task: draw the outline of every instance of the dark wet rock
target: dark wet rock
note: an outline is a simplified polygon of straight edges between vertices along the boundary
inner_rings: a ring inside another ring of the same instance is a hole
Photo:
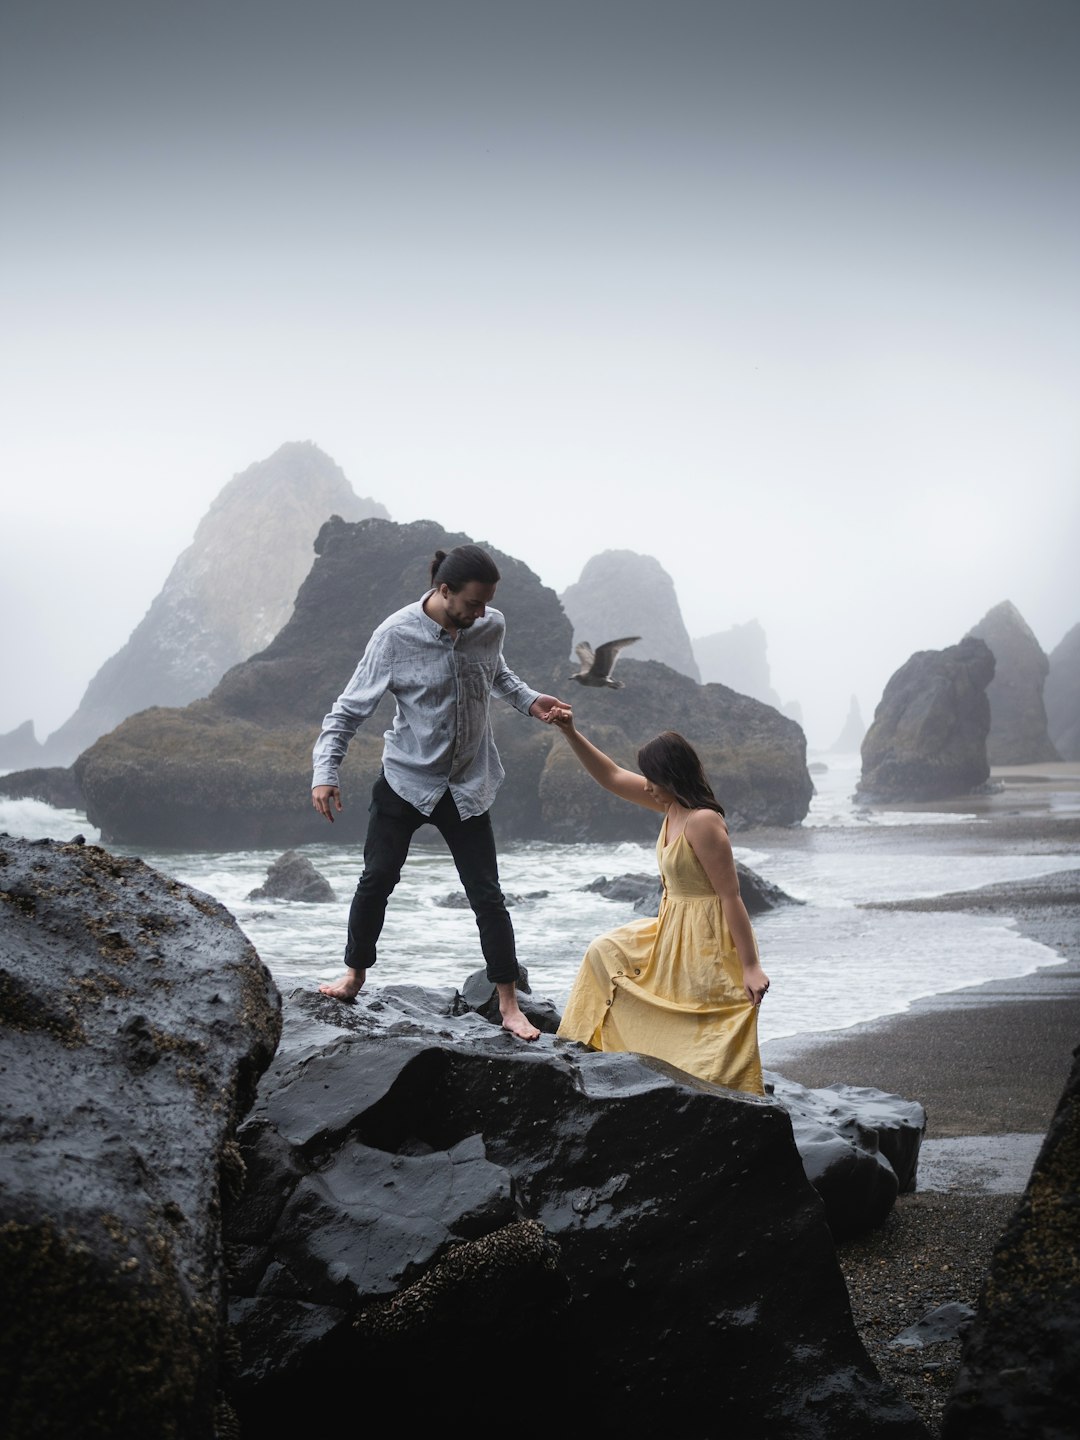
[[[1048,733],[1044,688],[1049,669],[1049,662],[1038,641],[1018,610],[1010,601],[994,606],[969,633],[987,643],[995,657],[995,672],[987,691],[992,724],[986,746],[990,765],[1018,765],[1059,759]]]
[[[188,848],[276,848],[329,839],[328,828],[308,802],[312,746],[326,711],[343,688],[370,633],[390,613],[424,594],[431,554],[469,540],[427,520],[405,526],[373,519],[350,525],[335,518],[322,528],[316,544],[317,560],[297,596],[292,617],[267,649],[228,672],[210,696],[181,710],[154,708],[132,717],[81,755],[75,765],[90,817],[109,841]],[[811,793],[802,731],[766,706],[718,686],[703,687],[657,663],[620,662],[634,669],[632,692],[581,690],[574,707],[590,733],[613,714],[620,723],[611,743],[632,755],[643,741],[674,725],[696,743],[730,813],[764,823],[795,824],[805,815]],[[491,705],[495,735],[507,774],[492,815],[501,838],[633,839],[655,827],[655,816],[611,798],[591,782],[552,729],[495,700]],[[492,549],[502,575],[496,602],[507,618],[506,662],[528,683],[552,694],[564,690],[571,629],[555,595],[523,563]],[[388,696],[351,743],[341,774],[345,809],[333,827],[336,843],[362,842],[370,792],[381,766],[382,736],[394,711]]]
[[[437,907],[458,910],[464,910],[470,908],[468,899],[463,891],[452,891],[443,896],[435,898],[433,902]],[[550,892],[546,890],[539,890],[522,894],[510,893],[504,893],[504,900],[507,908],[513,908],[540,899],[548,898]]]
[[[889,1342],[891,1347],[903,1349],[920,1349],[928,1346],[963,1338],[968,1331],[975,1314],[973,1307],[961,1302],[948,1302],[929,1311],[913,1324],[905,1328]]]
[[[984,641],[969,636],[946,650],[917,652],[890,678],[862,746],[862,774],[856,791],[859,798],[867,802],[924,801],[964,795],[988,779],[987,738],[990,728],[990,706],[986,691],[994,672],[994,656]]]
[[[265,647],[288,620],[298,587],[310,568],[312,545],[321,525],[334,513],[350,520],[387,513],[379,502],[356,496],[341,469],[311,442],[291,442],[232,478],[222,489],[199,524],[191,546],[180,555],[148,611],[123,647],[96,672],[74,714],[44,742],[43,760],[65,764],[129,716],[153,706],[179,706],[208,694],[228,668]]]
[[[824,1201],[830,1227],[838,1240],[881,1225],[891,1210],[898,1193],[914,1190],[919,1152],[927,1121],[922,1105],[875,1089],[838,1084],[811,1090],[774,1073],[765,1072],[766,1088],[791,1116],[794,1136],[809,1179]]]
[[[42,767],[17,771],[0,777],[0,796],[12,799],[35,799],[59,809],[82,809],[84,804],[81,789],[72,769],[60,767]]]
[[[219,1212],[222,1193],[241,1184],[242,1162],[233,1137],[281,1031],[279,996],[250,944],[221,905],[131,859],[120,859],[95,846],[2,838],[0,844],[0,1055],[4,1102],[0,1114],[0,1283],[6,1302],[0,1357],[0,1428],[7,1437],[204,1437],[214,1433],[224,1301]]]
[[[606,641],[629,636],[640,636],[632,649],[624,653],[640,660],[656,660],[697,682],[701,678],[681,612],[672,579],[655,557],[627,550],[607,550],[588,559],[577,582],[569,586],[559,598],[573,626],[573,644],[587,642],[594,650]],[[570,664],[565,675],[578,666]]]
[[[1044,696],[1050,740],[1063,761],[1080,761],[1080,623],[1071,629],[1049,656],[1049,669],[1044,690]]]
[[[578,728],[620,764],[636,770],[636,752],[643,743],[666,729],[680,732],[697,748],[717,799],[723,805],[733,832],[753,824],[793,825],[805,818],[814,789],[806,768],[806,739],[800,727],[771,707],[719,684],[699,685],[656,661],[619,660],[625,690],[582,689],[573,699]],[[601,789],[587,777],[566,742],[555,736],[538,787],[545,839],[574,841],[655,840],[660,821],[655,812],[627,803]]]
[[[12,730],[0,736],[0,769],[14,769],[36,765],[43,756],[43,748],[36,738],[33,722],[29,720]]]
[[[249,892],[247,900],[277,899],[313,903],[325,903],[335,900],[333,888],[324,876],[320,874],[310,860],[295,850],[290,850],[278,857],[269,867],[266,880],[263,885]]]
[[[1080,1048],[1023,1197],[995,1249],[941,1430],[944,1440],[1047,1440],[1074,1436],[1080,1414],[1080,1276],[1076,1259],[1080,1254]]]
[[[240,1138],[248,1184],[229,1215],[228,1238],[237,1263],[231,1309],[241,1356],[235,1400],[246,1430],[286,1432],[303,1421],[327,1375],[354,1372],[358,1353],[383,1393],[408,1395],[410,1407],[437,1409],[502,1348],[537,1358],[557,1380],[559,1413],[583,1415],[602,1403],[606,1434],[732,1435],[758,1440],[926,1437],[914,1414],[880,1383],[859,1343],[820,1202],[806,1179],[784,1110],[769,1102],[698,1083],[657,1061],[591,1052],[545,1035],[532,1044],[519,1043],[467,1009],[457,993],[397,985],[349,1007],[299,992],[288,1004],[287,1038]],[[514,1413],[514,1431],[531,1436],[550,1433],[552,1409],[538,1400]]]
[[[562,1018],[551,1000],[534,994],[529,984],[527,967],[519,963],[516,987],[519,1006],[528,1019],[543,1033],[554,1035],[557,1031]],[[469,1010],[474,1011],[492,1024],[501,1026],[502,1021],[496,985],[488,978],[483,968],[471,973],[461,990],[461,999]]]
[[[637,914],[654,915],[658,914],[662,891],[662,883],[655,872],[650,874],[632,872],[610,879],[603,875],[579,889],[584,892],[601,894],[606,898],[623,903],[632,904]],[[737,860],[736,866],[742,898],[749,914],[754,915],[763,913],[783,904],[803,904]]]

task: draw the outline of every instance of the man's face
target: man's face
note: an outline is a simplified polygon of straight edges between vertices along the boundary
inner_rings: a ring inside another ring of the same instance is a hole
[[[478,619],[483,617],[496,592],[496,585],[476,581],[469,581],[456,594],[444,585],[440,587],[440,595],[444,602],[447,616],[458,629],[468,628]]]

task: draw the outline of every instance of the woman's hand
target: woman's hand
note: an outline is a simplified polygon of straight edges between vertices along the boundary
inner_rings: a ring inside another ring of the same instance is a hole
[[[744,988],[748,998],[753,1005],[758,1006],[770,987],[770,982],[759,962],[743,969],[743,976]]]
[[[570,706],[564,704],[560,704],[549,709],[544,718],[546,723],[553,724],[568,732],[574,730],[574,719],[573,712]]]

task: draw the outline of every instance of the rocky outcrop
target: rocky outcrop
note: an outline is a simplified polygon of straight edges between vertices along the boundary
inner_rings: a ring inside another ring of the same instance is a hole
[[[638,914],[657,915],[662,894],[662,882],[655,872],[650,874],[629,873],[609,879],[603,875],[581,888],[585,892],[598,893],[611,900],[633,905]],[[766,880],[741,862],[735,861],[741,896],[747,911],[751,916],[767,912],[782,904],[802,904],[772,883]]]
[[[326,824],[310,806],[311,749],[323,716],[345,684],[370,633],[389,613],[424,593],[432,553],[469,540],[426,520],[405,526],[377,519],[350,525],[336,519],[323,527],[316,544],[317,560],[297,596],[292,618],[266,650],[228,672],[210,697],[181,710],[154,709],[131,718],[81,756],[75,768],[91,818],[107,840],[197,848],[273,847],[329,838]],[[805,815],[811,793],[802,731],[768,707],[716,685],[703,687],[657,663],[620,662],[625,691],[580,691],[573,697],[577,715],[599,744],[607,733],[624,759],[660,729],[678,728],[700,747],[729,815],[765,822],[794,824]],[[507,774],[493,813],[501,836],[550,839],[637,838],[656,828],[652,814],[612,800],[590,781],[552,730],[493,700],[494,729]],[[522,562],[492,550],[503,577],[495,601],[507,618],[506,660],[529,684],[555,694],[565,690],[571,629],[555,595]],[[332,832],[345,843],[363,839],[369,790],[380,769],[383,733],[394,714],[389,696],[354,739],[341,773],[346,809]]]
[[[866,726],[863,720],[856,696],[852,695],[847,716],[840,733],[828,753],[851,754],[859,751],[866,734]]]
[[[941,1429],[944,1440],[1038,1440],[1075,1435],[1080,1414],[1080,1220],[1080,1055],[1079,1051],[1022,1200],[996,1246]]]
[[[813,785],[806,768],[805,738],[800,727],[767,705],[717,684],[700,686],[658,663],[622,659],[619,672],[626,685],[623,691],[583,690],[573,698],[578,728],[621,764],[636,770],[636,750],[648,739],[668,728],[682,733],[697,748],[717,798],[724,807],[733,832],[754,824],[794,825],[807,814]],[[539,785],[540,812],[546,838],[573,840],[654,840],[658,826],[655,813],[617,799],[588,779],[566,743],[557,738],[546,758]]]
[[[180,706],[208,694],[228,668],[267,646],[289,617],[297,589],[311,565],[311,546],[322,524],[334,513],[350,520],[387,513],[376,501],[356,496],[340,467],[309,441],[284,444],[274,454],[237,475],[224,487],[198,526],[192,545],[180,556],[147,613],[124,646],[94,675],[76,712],[45,743],[37,763],[65,764],[127,717],[151,706]]]
[[[964,795],[987,780],[990,771],[985,748],[990,727],[990,705],[985,691],[994,674],[994,655],[983,641],[970,637],[942,651],[917,652],[890,678],[862,746],[862,773],[856,792],[861,799],[872,802],[921,801]]]
[[[276,899],[312,903],[326,903],[334,900],[335,896],[331,885],[316,869],[310,860],[295,850],[290,850],[277,858],[269,867],[264,884],[248,893],[248,900]]]
[[[782,701],[772,685],[767,653],[766,633],[758,620],[753,619],[745,623],[735,625],[726,630],[693,639],[693,650],[704,682],[720,683],[780,710]]]
[[[526,1046],[466,1009],[457,993],[397,985],[349,1008],[308,993],[290,1001],[286,1044],[240,1137],[248,1184],[228,1217],[233,1323],[241,1358],[235,1403],[248,1433],[288,1433],[309,1414],[315,1379],[363,1365],[385,1394],[406,1393],[411,1407],[434,1409],[469,1376],[507,1356],[528,1356],[557,1378],[559,1413],[585,1416],[602,1407],[604,1433],[746,1436],[746,1440],[864,1440],[868,1437],[926,1437],[911,1411],[881,1384],[859,1343],[820,1202],[806,1179],[785,1111],[769,1101],[702,1084],[669,1067],[631,1055],[594,1053],[546,1035]],[[515,1411],[514,1430],[531,1436],[550,1433],[551,1408],[538,1400]]]
[[[1080,761],[1080,623],[1069,630],[1049,658],[1049,670],[1044,691],[1044,697],[1050,739],[1061,759],[1068,761]]]
[[[34,799],[58,808],[79,809],[83,807],[82,793],[74,773],[69,767],[45,767],[17,771],[9,775],[0,776],[0,796],[11,799]]]
[[[32,721],[28,720],[15,729],[0,736],[0,770],[25,768],[37,765],[44,753],[43,748],[36,738]]]
[[[216,1433],[224,1299],[219,1218],[221,1193],[242,1180],[242,1164],[232,1136],[273,1053],[280,1029],[279,997],[253,949],[221,905],[131,859],[119,859],[96,847],[22,841],[0,839],[0,1057],[5,1094],[0,1116],[0,1284],[6,1299],[0,1358],[0,1431],[10,1439],[68,1440],[74,1436],[143,1440],[150,1436],[202,1437]]]
[[[927,1122],[925,1110],[916,1102],[870,1088],[838,1084],[811,1090],[772,1072],[765,1072],[766,1091],[790,1114],[795,1141],[808,1178],[822,1198],[831,1231],[838,1241],[882,1224],[892,1209],[898,1194],[915,1190],[918,1157]]]
[[[991,722],[987,747],[990,765],[1018,765],[1058,759],[1058,755],[1049,738],[1043,692],[1050,664],[1034,634],[1014,605],[1006,600],[993,608],[969,633],[987,643],[995,658],[994,676],[988,688]]]
[[[594,648],[607,641],[628,636],[640,636],[638,642],[624,653],[640,660],[656,660],[697,682],[701,678],[681,612],[672,579],[654,557],[627,550],[609,550],[589,558],[578,581],[567,588],[560,598],[573,627],[573,644],[587,642]]]

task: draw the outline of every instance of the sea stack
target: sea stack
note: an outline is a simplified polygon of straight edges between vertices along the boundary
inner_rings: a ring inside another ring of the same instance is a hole
[[[589,558],[578,581],[563,592],[560,601],[573,626],[573,643],[587,642],[594,648],[612,639],[632,635],[639,636],[632,653],[635,660],[657,660],[697,682],[701,678],[670,575],[654,557],[627,550],[609,550]]]
[[[994,674],[994,656],[986,642],[969,636],[956,645],[940,651],[916,652],[889,680],[862,745],[862,774],[856,791],[860,799],[871,802],[924,801],[964,795],[988,779],[987,738],[990,728],[990,704],[985,692]]]
[[[1038,641],[1018,610],[1010,601],[1003,601],[988,612],[969,634],[986,642],[995,657],[995,673],[988,690],[991,718],[988,754],[990,765],[1021,765],[1059,759],[1049,736],[1043,690],[1049,670],[1049,662]]]
[[[105,663],[90,682],[77,710],[24,764],[65,765],[127,717],[153,705],[180,706],[207,694],[232,665],[265,648],[288,619],[298,587],[311,565],[311,547],[322,523],[335,513],[350,521],[387,513],[380,503],[356,496],[341,469],[311,442],[291,442],[228,481],[200,522],[191,545],[178,558],[157,597],[124,646]]]
[[[1062,760],[1080,761],[1080,623],[1071,628],[1049,657],[1049,671],[1046,681],[1044,695],[1050,739]]]

